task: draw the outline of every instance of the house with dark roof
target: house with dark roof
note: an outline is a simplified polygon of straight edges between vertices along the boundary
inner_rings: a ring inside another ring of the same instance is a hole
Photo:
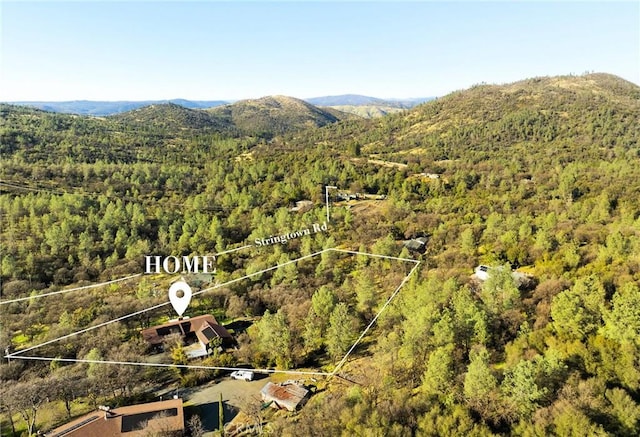
[[[50,431],[45,433],[45,437],[141,437],[151,435],[183,436],[185,431],[184,415],[182,399],[173,399],[164,401],[114,408],[102,407]]]
[[[428,242],[428,238],[426,237],[421,237],[409,240],[408,240],[403,243],[404,247],[411,251],[423,253],[426,249],[426,243]]]
[[[194,358],[208,355],[213,347],[233,344],[233,338],[229,332],[221,325],[217,321],[213,315],[203,315],[191,318],[183,318],[170,321],[164,324],[155,326],[142,330],[141,334],[145,340],[151,345],[155,347],[161,346],[164,338],[172,334],[179,334],[187,345],[185,352],[189,358]]]

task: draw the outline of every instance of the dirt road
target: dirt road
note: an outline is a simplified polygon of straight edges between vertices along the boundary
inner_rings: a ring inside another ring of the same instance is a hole
[[[214,436],[214,431],[218,429],[219,397],[222,392],[225,423],[233,419],[240,409],[248,403],[261,403],[260,396],[260,390],[270,380],[267,375],[255,374],[256,379],[250,382],[226,378],[217,383],[210,383],[203,386],[181,390],[181,395],[185,402],[187,417],[196,414],[200,415],[205,431],[205,437]]]

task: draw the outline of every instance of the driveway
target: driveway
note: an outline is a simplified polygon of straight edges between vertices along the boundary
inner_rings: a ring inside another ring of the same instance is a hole
[[[199,414],[206,431],[205,436],[215,435],[212,433],[219,428],[218,421],[220,393],[222,394],[225,423],[231,421],[237,414],[240,409],[250,403],[254,404],[261,403],[260,390],[270,379],[269,375],[255,374],[255,381],[234,380],[228,377],[217,383],[211,383],[198,387],[180,390],[185,403],[188,417],[193,414]]]

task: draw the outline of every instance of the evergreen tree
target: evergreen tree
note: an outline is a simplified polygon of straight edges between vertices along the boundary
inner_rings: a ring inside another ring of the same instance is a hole
[[[338,303],[335,307],[330,317],[326,340],[327,350],[331,357],[335,360],[342,357],[357,338],[357,321],[349,314],[348,307],[343,303]]]

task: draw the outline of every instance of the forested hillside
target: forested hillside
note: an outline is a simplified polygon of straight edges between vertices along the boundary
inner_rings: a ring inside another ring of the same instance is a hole
[[[258,99],[241,101],[207,110],[213,117],[233,125],[246,134],[269,138],[277,134],[282,134],[307,128],[321,127],[345,119],[359,117],[329,108],[320,108],[301,100],[285,96],[269,96]]]
[[[191,109],[172,103],[147,106],[112,116],[109,118],[124,125],[137,125],[143,128],[149,129],[155,132],[164,132],[168,134],[174,134],[182,130],[189,131],[205,131],[232,132],[234,127],[231,123],[211,117],[207,112],[196,109]]]
[[[269,419],[275,435],[307,436],[364,435],[640,435],[640,87],[608,74],[530,79],[507,85],[477,85],[402,112],[371,120],[326,118],[314,125],[302,114],[286,118],[298,129],[292,133],[269,120],[271,102],[256,113],[222,107],[202,113],[168,105],[103,119],[54,114],[12,106],[0,106],[2,300],[18,299],[73,286],[141,273],[144,254],[181,255],[215,253],[324,220],[324,185],[336,186],[343,192],[373,195],[346,202],[334,198],[330,230],[308,238],[219,257],[217,279],[221,282],[327,248],[335,247],[422,260],[421,268],[380,317],[337,377],[319,382],[319,390],[298,414],[277,414]],[[240,351],[208,357],[209,363],[333,369],[335,342],[322,333],[340,313],[355,334],[382,307],[382,296],[370,291],[386,288],[404,274],[387,263],[323,255],[317,264],[306,262],[206,296],[197,308],[231,323],[240,316],[255,317]],[[154,289],[163,290],[169,278],[144,277],[46,305],[38,298],[0,306],[2,325],[0,344],[17,350],[158,302]],[[64,419],[66,392],[53,389],[61,378],[92,382],[77,388],[71,399],[110,399],[143,393],[146,388],[123,385],[128,368],[11,360],[0,365],[0,379],[7,400],[37,380],[59,412],[37,422],[44,428]],[[152,322],[140,316],[121,327],[89,332],[84,340],[46,351],[70,359],[92,356],[123,360],[143,353],[136,331]],[[189,386],[214,377],[208,372],[141,372],[141,382],[164,377]],[[426,253],[409,252],[402,241],[427,236]],[[470,277],[478,264],[500,267],[484,282]],[[287,342],[270,349],[264,338],[275,329]],[[296,201],[309,199],[315,206],[303,214],[289,211]],[[534,279],[519,287],[510,271],[517,268]],[[3,430],[8,426],[7,412],[28,406],[4,403]],[[324,298],[335,314],[318,314]]]
[[[171,103],[185,107],[195,109],[200,108],[202,109],[222,105],[229,102],[219,100],[213,101],[191,101],[183,99],[171,99],[173,100],[149,101],[90,101],[86,100],[74,101],[50,102],[37,102],[33,101],[25,102],[9,102],[15,105],[26,106],[35,108],[47,111],[63,113],[83,115],[102,116],[112,115],[137,109],[146,106]]]

